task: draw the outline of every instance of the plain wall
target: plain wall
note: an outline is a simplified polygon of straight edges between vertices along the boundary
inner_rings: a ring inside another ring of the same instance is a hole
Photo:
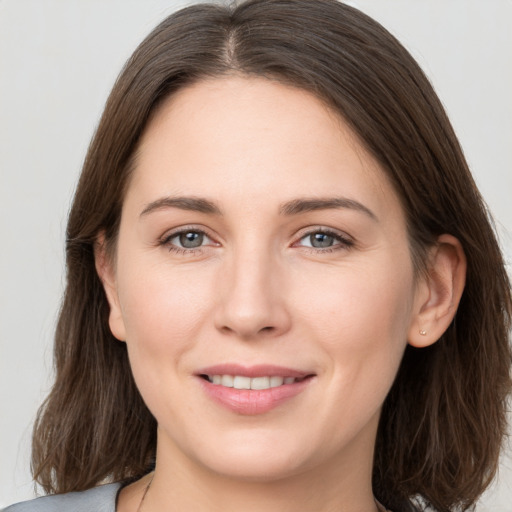
[[[192,3],[167,0],[0,0],[0,231],[1,235],[0,318],[0,506],[34,496],[29,467],[31,425],[38,406],[50,387],[52,337],[63,285],[64,228],[71,197],[88,144],[111,86],[123,63],[143,37],[166,15],[178,7]],[[348,2],[376,18],[400,39],[418,60],[430,77],[450,115],[478,184],[495,217],[508,262],[512,259],[512,30],[512,0],[360,0]],[[512,512],[512,456],[503,457],[499,480],[483,498],[477,511]]]

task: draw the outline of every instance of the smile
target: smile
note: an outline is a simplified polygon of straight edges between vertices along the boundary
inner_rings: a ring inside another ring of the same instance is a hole
[[[250,377],[238,375],[206,375],[206,377],[210,383],[230,388],[233,388],[241,390],[264,390],[279,387],[283,385],[292,384],[297,381],[302,380],[293,377],[273,376]]]
[[[275,408],[283,406],[287,403],[293,403],[292,399],[304,392],[315,379],[316,375],[313,373],[269,365],[263,365],[248,367],[231,364],[225,364],[202,369],[196,374],[204,392],[211,400],[223,408],[240,415],[256,415],[268,412]]]

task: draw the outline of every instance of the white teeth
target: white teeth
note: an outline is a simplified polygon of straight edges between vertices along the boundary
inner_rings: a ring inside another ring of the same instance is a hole
[[[284,378],[279,376],[271,376],[269,380],[270,387],[277,387],[282,385],[284,381]]]
[[[242,376],[235,376],[233,380],[233,387],[236,389],[251,389],[251,378]]]
[[[233,376],[227,375],[222,375],[221,378],[221,385],[222,385],[226,387],[233,387]]]
[[[243,390],[263,390],[278,387],[284,384],[291,384],[298,380],[292,377],[272,376],[267,376],[251,378],[244,376],[218,375],[208,375],[208,379],[212,384]]]
[[[270,386],[270,378],[268,377],[258,377],[256,378],[252,378],[251,381],[251,389],[256,390],[268,389]]]

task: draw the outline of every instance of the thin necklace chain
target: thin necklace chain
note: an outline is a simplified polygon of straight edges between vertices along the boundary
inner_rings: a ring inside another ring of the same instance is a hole
[[[149,490],[154,477],[154,474],[153,474],[143,493],[141,500],[137,509],[137,512],[141,512],[144,501]]]

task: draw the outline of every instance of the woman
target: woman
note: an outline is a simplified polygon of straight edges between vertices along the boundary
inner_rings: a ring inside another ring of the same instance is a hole
[[[356,10],[331,0],[256,0],[235,7],[195,6],[171,15],[138,47],[115,85],[87,157],[70,214],[67,237],[68,282],[56,337],[57,380],[34,429],[33,475],[51,496],[18,506],[11,510],[55,510],[84,507],[121,511],[246,509],[251,510],[420,510],[425,503],[438,510],[469,509],[492,479],[505,429],[505,406],[510,387],[510,287],[493,230],[446,115],[425,76],[402,46],[378,24]]]

